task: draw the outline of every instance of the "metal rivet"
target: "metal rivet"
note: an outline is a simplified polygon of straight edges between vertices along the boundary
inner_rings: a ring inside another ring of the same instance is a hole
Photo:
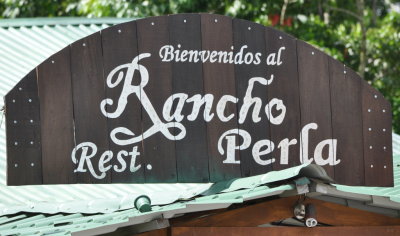
[[[381,111],[385,113],[387,111],[384,109]]]
[[[30,144],[33,145],[35,143],[32,141],[30,141]]]
[[[371,168],[373,168],[373,165],[371,165]]]
[[[248,30],[251,30],[251,27],[248,27]]]
[[[54,64],[55,62],[56,61],[52,60],[51,63]]]
[[[369,131],[372,131],[372,128],[368,128]]]
[[[14,164],[14,167],[18,167],[18,164]]]
[[[18,144],[18,142],[15,142],[14,145],[17,146]]]
[[[15,99],[13,99],[12,102],[15,103]]]
[[[118,33],[121,33],[122,32],[119,28],[118,31]]]
[[[30,120],[30,123],[33,123],[33,120]]]
[[[386,150],[386,146],[384,146],[383,149]]]
[[[86,44],[85,43],[82,44],[85,48]]]
[[[346,72],[348,71],[344,71],[344,74],[348,73]]]
[[[150,164],[148,164],[147,167],[148,170],[151,170],[152,169],[152,165]]]
[[[186,23],[187,22],[185,18],[183,22]]]
[[[314,51],[313,50],[311,54],[314,55]]]
[[[371,112],[371,109],[368,109],[368,112]]]
[[[31,163],[32,168],[34,165],[34,163]]]
[[[379,97],[376,95],[374,95],[374,98],[377,99]]]
[[[385,170],[387,167],[385,164],[384,166]]]
[[[215,20],[216,24],[218,21],[216,18]]]
[[[14,120],[14,124],[17,124],[17,120]]]
[[[28,102],[32,102],[32,99],[28,99]]]
[[[22,89],[20,86],[19,88],[20,92]]]
[[[151,22],[151,25],[154,25],[154,22]]]
[[[369,149],[372,149],[374,147],[370,146],[369,145]]]
[[[234,46],[231,46],[231,50],[235,49],[234,48]]]
[[[282,39],[282,36],[279,36],[279,39]]]
[[[386,129],[385,128],[381,131],[386,132]]]
[[[178,48],[181,48],[181,46],[182,45],[178,44]]]

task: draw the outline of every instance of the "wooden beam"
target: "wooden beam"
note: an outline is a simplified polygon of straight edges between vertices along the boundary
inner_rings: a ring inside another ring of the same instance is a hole
[[[353,208],[320,200],[312,199],[306,199],[305,204],[309,203],[313,203],[316,207],[317,211],[317,220],[322,223],[330,225],[341,226],[379,226],[400,225],[400,219],[366,211]]]
[[[400,226],[381,226],[361,227],[347,226],[345,227],[317,227],[313,228],[301,227],[172,227],[171,232],[171,236],[218,236],[222,235],[239,236],[257,235],[264,236],[284,236],[297,235],[320,236],[335,236],[339,235],[343,236],[350,235],[374,236],[379,235],[400,235]]]
[[[177,221],[173,221],[171,225],[176,226],[194,226],[203,227],[214,226],[218,227],[229,226],[243,227],[256,226],[273,221],[289,218],[293,216],[293,207],[297,200],[297,197],[291,197],[289,198],[285,198],[269,201],[264,202],[232,210],[228,210],[224,212],[215,214],[208,216],[190,220],[183,221],[181,222]]]
[[[293,209],[299,197],[293,197],[283,198],[264,202],[231,210],[227,210],[223,212],[201,217],[196,216],[191,218],[187,216],[184,218],[171,221],[172,226],[210,227],[252,227],[271,222],[282,220],[288,218],[293,217]],[[318,222],[330,225],[339,226],[372,226],[395,225],[400,225],[400,219],[352,208],[346,206],[309,198],[303,204],[311,203],[315,205]]]
[[[169,236],[171,235],[169,231],[170,228],[164,228],[162,229],[154,230],[138,234],[133,234],[136,236]]]

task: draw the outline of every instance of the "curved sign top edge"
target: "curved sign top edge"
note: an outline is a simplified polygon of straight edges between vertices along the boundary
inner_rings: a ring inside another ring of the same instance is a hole
[[[48,58],[24,78],[6,96],[8,185],[87,183],[135,183],[214,182],[261,174],[307,163],[313,163],[322,166],[329,176],[340,184],[362,186],[393,186],[391,135],[391,107],[381,94],[370,86],[351,69],[316,48],[281,31],[252,22],[219,15],[191,13],[144,18],[112,26],[76,41]]]

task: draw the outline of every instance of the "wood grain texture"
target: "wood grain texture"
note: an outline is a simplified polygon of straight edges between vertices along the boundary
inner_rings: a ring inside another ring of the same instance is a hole
[[[100,175],[98,163],[101,155],[106,151],[109,150],[108,139],[107,119],[101,112],[99,104],[105,97],[105,79],[103,76],[103,67],[101,39],[99,32],[77,41],[71,45],[71,68],[73,95],[75,133],[76,146],[83,142],[93,142],[97,147],[97,154],[90,160],[97,175]],[[106,172],[106,177],[99,179],[95,178],[89,171],[85,172],[77,172],[77,183],[108,183],[112,180],[110,172]]]
[[[184,139],[175,141],[177,169],[179,182],[209,182],[208,164],[207,135],[206,123],[201,114],[193,121],[189,121],[188,116],[192,113],[193,103],[188,103],[183,107],[182,114],[184,117],[181,122],[186,128],[186,135]],[[169,33],[170,43],[174,48],[182,50],[202,50],[201,31],[201,22],[199,14],[180,14],[169,17]],[[189,98],[197,94],[204,96],[203,75],[202,63],[196,63],[192,62],[184,61],[176,62],[172,63],[173,93],[186,93]]]
[[[329,57],[330,89],[332,112],[332,137],[337,140],[337,148],[336,152],[337,158],[341,162],[335,168],[335,181],[341,184],[357,186],[364,185],[364,166],[362,114],[361,87],[362,79],[353,71],[334,59]]]
[[[297,204],[298,196],[290,197],[267,201],[262,202],[223,212],[200,217],[193,219],[187,219],[184,221],[177,221],[171,226],[176,227],[252,227],[293,217],[293,207]],[[316,209],[318,222],[329,225],[336,226],[395,226],[400,224],[400,219],[390,217],[345,206],[315,199],[307,198],[303,204],[313,204]]]
[[[65,184],[76,183],[76,177],[74,172],[75,166],[71,159],[71,153],[75,146],[74,138],[73,110],[70,65],[70,47],[68,46],[45,61],[37,67],[41,119],[42,147],[43,184]]]
[[[40,117],[39,102],[37,86],[37,77],[36,70],[31,70],[5,97],[6,123],[7,145],[7,185],[34,185],[43,183],[42,176],[42,163]]]
[[[273,156],[280,157],[273,165],[273,170],[279,170],[299,165],[300,163],[299,155],[300,151],[300,142],[299,138],[301,121],[300,112],[300,101],[298,76],[297,53],[297,48],[296,39],[280,31],[268,27],[266,30],[266,45],[268,54],[273,53],[279,54],[279,48],[284,47],[281,52],[280,57],[282,64],[275,66],[270,66],[268,72],[274,75],[274,80],[271,85],[268,86],[268,92],[269,100],[276,98],[282,100],[286,108],[286,114],[283,122],[279,125],[271,125],[271,136],[272,140],[275,144],[276,150]],[[282,153],[282,147],[278,149],[279,143],[285,139],[296,143],[288,147],[288,154]],[[295,139],[298,141],[291,141]]]
[[[180,14],[142,19],[114,26],[79,40],[49,58],[19,82],[5,98],[6,111],[8,184],[12,185],[33,184],[103,183],[216,182],[279,170],[308,162],[320,164],[337,183],[346,185],[393,186],[391,111],[390,103],[353,71],[310,45],[274,29],[251,22],[213,14]],[[124,77],[129,74],[127,68],[135,57],[145,53],[149,56],[141,58],[130,85],[138,85],[143,81],[141,76],[148,72],[149,79],[142,89],[128,95],[126,107],[119,117],[107,116],[115,111],[124,86]],[[73,149],[84,142],[91,143],[97,147],[96,154],[87,161],[79,157],[86,149],[79,149],[76,154],[77,160],[70,160]],[[119,144],[111,133],[119,126],[132,132],[117,133],[122,141],[130,136],[142,138],[131,144]],[[282,102],[286,110],[282,123],[274,123],[270,120],[282,112],[277,106],[267,107],[272,100]],[[174,47],[173,60],[163,59],[161,50],[163,46]],[[113,69],[122,65],[121,70],[110,79],[119,84],[107,86],[106,79]],[[255,81],[248,108],[244,107],[250,81]],[[274,150],[257,158],[255,154],[266,150],[266,145],[257,142],[266,141]],[[251,137],[250,145],[238,150],[243,143],[243,133]],[[95,178],[102,173],[101,160],[107,159],[105,177]],[[308,130],[308,137],[301,138],[301,131],[310,124],[315,126]],[[113,101],[102,113],[102,104],[107,98]],[[83,171],[75,172],[79,161],[83,161]],[[190,62],[185,53],[199,56]],[[228,143],[233,148],[228,162]],[[172,116],[179,113],[178,104],[182,105],[181,116]],[[259,82],[273,79],[269,85]],[[254,104],[257,98],[261,104],[259,108]],[[196,95],[198,107],[193,110]],[[137,154],[133,164],[130,158]],[[139,167],[133,173],[130,167]],[[273,63],[267,59],[274,55]],[[183,132],[185,137],[176,137]],[[103,158],[108,153],[112,158]],[[94,170],[88,171],[91,163]],[[206,97],[212,99],[204,103]],[[148,132],[152,126],[154,133]]]
[[[117,66],[132,63],[133,59],[138,55],[137,42],[136,22],[132,21],[111,27],[101,31],[102,41],[102,47],[104,70],[105,79]],[[121,156],[125,162],[126,169],[122,172],[112,171],[112,183],[142,183],[145,181],[144,174],[144,162],[142,154],[143,150],[142,143],[121,146],[113,142],[109,136],[109,146],[114,156],[111,163],[119,169],[124,167],[117,158],[118,153],[122,150]],[[130,130],[135,134],[140,134],[142,131],[141,105],[139,97],[134,94],[128,96],[127,105],[123,113],[117,118],[107,118],[108,130],[109,134],[117,127],[124,127]],[[124,73],[124,78],[119,85],[113,88],[106,86],[106,97],[113,100],[114,104],[108,107],[107,112],[114,113],[117,108],[119,99],[123,90],[125,80],[128,76],[128,69],[124,68],[120,72]],[[142,166],[137,171],[133,172],[130,170],[132,158],[129,153],[135,150],[140,153],[136,158],[133,167]],[[132,84],[140,84],[139,69],[133,72],[133,79]],[[118,72],[110,79],[114,82],[118,76]]]
[[[235,64],[236,95],[239,99],[237,106],[238,112],[242,116],[246,118],[239,123],[238,128],[250,132],[253,146],[257,141],[266,139],[271,141],[270,134],[270,124],[265,113],[264,108],[268,101],[267,86],[263,85],[259,82],[255,82],[252,92],[249,96],[261,99],[261,106],[257,107],[256,103],[252,103],[248,109],[243,107],[245,97],[250,80],[255,77],[261,77],[268,80],[270,75],[265,64],[263,55],[266,55],[265,34],[265,27],[255,23],[238,19],[233,19],[233,44],[236,51],[240,51],[243,46],[247,46],[243,51],[243,58],[246,58],[247,53],[252,53],[252,57],[255,62],[255,53],[261,53],[258,64],[252,63],[248,64],[244,62],[241,64]],[[240,161],[242,176],[245,177],[266,173],[272,170],[272,163],[263,165],[259,164],[254,160],[251,147],[239,151],[240,155]],[[272,153],[266,155],[262,155],[261,160],[266,161],[273,159]],[[258,113],[259,121],[253,119],[253,112]],[[269,146],[272,144],[269,141]],[[247,58],[251,58],[249,55]]]
[[[172,72],[171,63],[161,61],[159,57],[159,49],[164,45],[169,45],[169,29],[168,16],[161,16],[137,20],[138,53],[150,53],[151,57],[143,59],[141,65],[147,68],[150,80],[144,89],[154,108],[158,115],[162,120],[162,112],[164,103],[172,93]],[[144,152],[145,174],[146,182],[150,183],[157,182],[177,182],[175,148],[175,140],[169,140],[160,132],[159,132],[144,140]],[[154,125],[147,113],[143,112],[142,116],[143,126],[143,130],[147,130]],[[174,129],[168,129],[173,135]]]
[[[308,162],[306,160],[315,160],[314,151],[319,142],[323,140],[332,138],[331,106],[330,97],[329,71],[328,66],[328,56],[324,53],[304,42],[298,40],[297,43],[298,65],[299,87],[300,98],[301,120],[301,127],[311,123],[316,123],[318,127],[309,131],[308,146],[302,149],[304,162]],[[335,179],[334,168],[330,163],[323,166],[329,176]],[[322,157],[325,158],[329,155],[328,148],[323,148]]]
[[[364,142],[364,154],[365,176],[365,186],[381,186],[392,187],[394,183],[393,180],[392,143],[391,121],[392,117],[391,105],[381,94],[364,81],[362,83],[362,106]]]
[[[134,235],[139,236],[167,236],[171,235],[170,233],[170,229],[169,229],[165,228],[167,229],[162,229],[154,230],[138,234],[134,234]]]
[[[224,156],[218,152],[217,144],[219,139],[222,134],[229,130],[238,129],[237,112],[236,104],[228,102],[223,113],[227,116],[234,114],[233,118],[226,122],[222,122],[218,120],[217,114],[215,114],[213,119],[207,123],[209,162],[210,181],[215,182],[242,176],[241,175],[240,163],[232,164],[224,164],[223,162],[226,158],[226,151]],[[232,18],[209,14],[201,14],[202,47],[204,50],[228,51],[232,50],[233,43]],[[215,105],[220,98],[224,95],[229,95],[236,96],[236,91],[234,69],[234,64],[228,64],[205,62],[203,66],[204,86],[205,92],[214,95],[214,102],[212,111],[215,111]],[[240,162],[240,155],[238,149],[235,152],[235,160]],[[226,141],[221,143],[226,147]]]
[[[386,226],[364,227],[354,226],[356,227],[316,227],[312,228],[302,227],[172,227],[171,234],[173,236],[218,236],[222,235],[239,236],[255,235],[266,236],[278,236],[299,235],[322,236],[334,236],[341,235],[346,236],[361,235],[365,236],[386,235],[390,235],[394,236],[400,234],[400,226]]]

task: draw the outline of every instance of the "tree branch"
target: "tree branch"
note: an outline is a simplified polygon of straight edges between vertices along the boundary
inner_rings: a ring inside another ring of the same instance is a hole
[[[284,0],[284,3],[281,10],[280,21],[280,22],[281,27],[284,23],[284,19],[287,7],[289,3],[289,0]]]
[[[362,21],[363,19],[355,13],[346,9],[334,7],[327,5],[324,6],[329,10],[331,10],[341,12],[354,17],[359,21]]]

